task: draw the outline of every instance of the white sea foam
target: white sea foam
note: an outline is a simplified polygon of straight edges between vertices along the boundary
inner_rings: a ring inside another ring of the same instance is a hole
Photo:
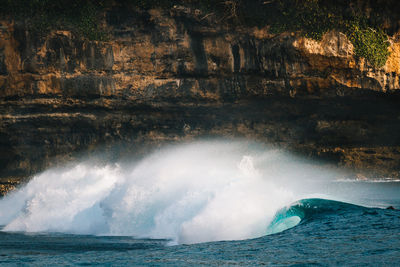
[[[168,238],[177,243],[193,243],[210,241],[247,239],[263,236],[276,211],[302,197],[300,188],[306,188],[312,184],[310,179],[320,179],[329,175],[313,168],[282,152],[257,145],[256,143],[209,141],[164,148],[137,162],[124,161],[118,164],[111,164],[104,166],[87,161],[73,166],[46,171],[36,176],[24,187],[0,200],[0,225],[5,225],[4,231],[51,232],[104,235],[127,235],[150,238]]]

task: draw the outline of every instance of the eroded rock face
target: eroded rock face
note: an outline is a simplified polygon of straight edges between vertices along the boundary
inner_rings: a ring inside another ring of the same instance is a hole
[[[243,28],[229,29],[188,10],[176,8],[168,12],[157,10],[146,12],[127,12],[112,10],[105,14],[105,22],[110,33],[109,41],[101,42],[84,40],[67,31],[54,31],[45,37],[38,37],[16,22],[0,21],[0,177],[4,180],[14,177],[28,177],[52,164],[74,158],[79,153],[89,153],[100,146],[106,150],[119,144],[117,155],[138,150],[145,144],[158,145],[165,142],[196,139],[206,136],[245,137],[272,144],[304,155],[327,160],[335,165],[347,166],[356,174],[368,177],[400,177],[400,116],[397,93],[400,73],[400,43],[392,39],[390,58],[382,69],[374,69],[364,59],[355,59],[351,42],[341,32],[328,32],[320,42],[287,33],[276,36],[269,34],[267,29]]]

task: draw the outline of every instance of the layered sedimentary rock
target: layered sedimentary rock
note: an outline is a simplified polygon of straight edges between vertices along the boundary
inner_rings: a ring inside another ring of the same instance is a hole
[[[127,153],[143,152],[145,147],[206,137],[249,138],[349,169],[353,175],[361,177],[400,177],[400,109],[398,96],[400,68],[400,43],[395,36],[391,38],[391,54],[385,66],[379,69],[374,68],[364,59],[355,57],[352,44],[343,33],[333,31],[326,34],[320,42],[302,37],[294,33],[270,34],[268,28],[230,27],[217,24],[197,11],[179,7],[170,10],[126,11],[117,9],[106,12],[104,21],[110,40],[101,42],[85,40],[68,31],[53,31],[46,36],[38,36],[28,30],[27,26],[14,21],[0,21],[0,179],[8,184],[27,178],[49,166],[100,150],[111,152],[117,157]]]

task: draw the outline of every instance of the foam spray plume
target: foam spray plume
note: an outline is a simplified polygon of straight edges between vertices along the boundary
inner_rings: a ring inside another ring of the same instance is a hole
[[[121,162],[117,164],[101,165],[87,161],[68,167],[48,170],[36,176],[24,187],[0,200],[0,225],[5,225],[2,231],[54,232],[101,235],[126,235],[141,238],[161,238],[170,239],[177,243],[193,243],[223,240],[236,240],[253,238],[265,235],[267,227],[278,210],[303,197],[298,187],[307,179],[321,175],[318,171],[280,151],[245,142],[207,141],[164,148],[137,162]]]

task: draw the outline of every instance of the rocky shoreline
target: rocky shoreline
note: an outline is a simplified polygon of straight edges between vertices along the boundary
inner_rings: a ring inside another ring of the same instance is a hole
[[[143,147],[156,147],[166,143],[195,140],[203,138],[246,138],[271,145],[349,171],[355,177],[400,177],[400,108],[399,104],[400,46],[397,35],[391,36],[390,55],[384,67],[377,69],[361,58],[355,57],[352,44],[343,33],[330,31],[319,41],[308,39],[291,32],[275,35],[268,33],[268,28],[238,27],[233,30],[206,20],[199,20],[191,10],[175,9],[170,12],[154,9],[147,12],[127,13],[111,9],[103,21],[113,37],[106,41],[87,41],[67,31],[53,31],[44,37],[35,36],[22,23],[3,19],[0,23],[0,178],[3,188],[15,186],[7,183],[11,176],[23,181],[46,168],[67,162],[83,155],[90,155],[99,149],[113,152],[117,158],[128,153],[142,153]]]

